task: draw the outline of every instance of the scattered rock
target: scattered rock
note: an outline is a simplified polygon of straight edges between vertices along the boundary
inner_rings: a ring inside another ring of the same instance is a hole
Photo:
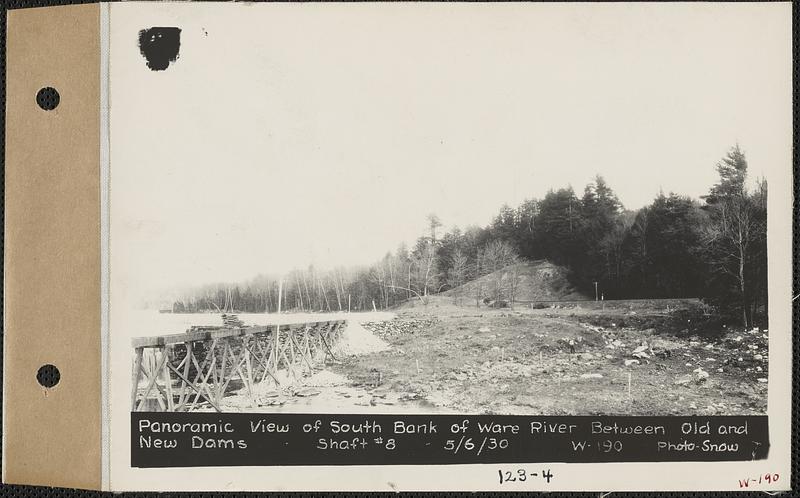
[[[634,349],[631,356],[641,359],[647,359],[651,357],[652,351],[647,344],[643,344]],[[650,351],[650,353],[647,352]]]
[[[423,331],[436,325],[439,320],[434,318],[418,319],[400,319],[396,318],[391,320],[379,322],[366,322],[360,323],[364,328],[376,335],[382,338],[404,335],[412,335]]]
[[[639,360],[635,359],[627,359],[623,361],[626,367],[633,365],[638,365],[640,364]]]
[[[596,379],[603,378],[602,374],[594,373],[588,373],[584,374],[581,374],[580,377],[582,379]]]
[[[285,404],[286,400],[281,398],[260,398],[257,404],[260,406],[279,406]]]
[[[700,367],[692,371],[695,373],[695,377],[698,382],[702,382],[706,380],[709,376],[709,373],[702,369],[702,367]]]

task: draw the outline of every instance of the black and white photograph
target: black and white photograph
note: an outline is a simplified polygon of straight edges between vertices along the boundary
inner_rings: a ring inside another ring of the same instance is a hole
[[[409,411],[526,414],[748,414],[765,412],[768,360],[766,245],[766,180],[749,178],[747,154],[736,144],[710,169],[720,176],[701,199],[662,190],[646,205],[628,210],[600,173],[577,192],[570,186],[549,189],[541,199],[530,198],[513,207],[504,203],[488,224],[447,228],[435,212],[425,217],[426,230],[410,243],[402,241],[379,260],[352,266],[293,268],[282,274],[261,274],[240,282],[215,282],[176,292],[146,309],[157,331],[185,328],[183,333],[136,337],[134,409],[195,410]],[[306,223],[310,238],[318,230],[313,219]]]
[[[782,4],[377,4],[130,4],[110,5],[108,80],[106,301],[109,430],[112,452],[110,479],[120,489],[138,488],[162,466],[184,476],[157,489],[343,489],[333,482],[343,473],[350,489],[509,489],[516,472],[541,472],[528,490],[605,489],[623,472],[634,476],[621,489],[691,489],[700,472],[710,472],[702,485],[738,490],[727,463],[753,460],[764,473],[786,452],[784,433],[790,362],[789,277],[792,141],[791,8]],[[651,463],[709,462],[691,469],[684,483],[671,483]],[[312,483],[271,466],[300,470],[311,466],[328,476]],[[552,469],[490,467],[510,462],[562,462]],[[231,466],[260,466],[268,474],[232,476]],[[606,473],[573,463],[626,462]],[[481,464],[468,473],[459,464]]]
[[[768,376],[767,170],[785,155],[781,136],[765,132],[789,97],[770,86],[773,59],[762,57],[770,33],[742,31],[741,18],[716,18],[713,26],[676,32],[668,19],[618,32],[582,12],[568,30],[552,29],[533,19],[535,30],[504,16],[508,29],[494,32],[491,45],[462,38],[475,18],[443,17],[446,26],[420,26],[419,43],[408,47],[392,44],[401,26],[360,26],[328,48],[310,33],[285,41],[288,50],[258,51],[272,36],[257,37],[245,71],[252,77],[246,90],[203,99],[204,106],[158,118],[192,130],[187,136],[163,136],[162,125],[135,130],[152,148],[127,157],[140,160],[133,181],[123,172],[121,197],[147,195],[148,202],[121,216],[128,223],[122,244],[132,240],[145,264],[136,267],[136,284],[148,291],[135,302],[136,334],[131,341],[131,410],[148,411],[537,414],[564,415],[744,415],[766,413]],[[156,68],[150,65],[145,34],[132,56],[151,80],[172,80],[191,71],[198,44],[230,34],[184,30],[172,41],[182,46],[180,57]],[[313,44],[319,52],[326,81],[288,61],[290,54]],[[206,70],[209,89],[232,76]],[[116,240],[112,207],[112,247]]]
[[[5,14],[5,140],[2,482],[8,484],[123,492],[591,492],[782,492],[792,488],[793,309],[799,298],[795,268],[793,3],[785,2],[77,2],[61,0],[50,6],[12,5]]]

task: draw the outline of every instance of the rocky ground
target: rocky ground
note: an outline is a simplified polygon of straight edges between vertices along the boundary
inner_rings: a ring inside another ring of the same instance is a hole
[[[576,415],[608,414],[625,415],[728,415],[765,413],[767,405],[768,330],[739,330],[713,320],[698,302],[639,301],[630,303],[579,303],[497,310],[453,305],[451,299],[434,300],[401,309],[393,320],[386,316],[364,317],[366,321],[353,319],[332,361],[287,388],[258,388],[247,395],[243,389],[224,400],[224,410],[304,412],[441,413]]]
[[[684,326],[680,310],[599,310],[584,310],[567,307],[516,311],[441,307],[428,314],[423,306],[407,310],[391,321],[362,323],[366,328],[391,346],[381,352],[345,358],[331,369],[367,391],[403,393],[404,399],[422,400],[442,411],[520,414],[655,414],[753,414],[766,412],[768,355],[766,330],[743,331],[721,327],[713,333],[692,331],[691,317]]]

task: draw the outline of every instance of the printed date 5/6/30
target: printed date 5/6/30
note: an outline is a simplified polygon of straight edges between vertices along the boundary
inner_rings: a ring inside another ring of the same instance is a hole
[[[536,472],[526,469],[514,469],[510,470],[500,469],[498,471],[499,483],[502,484],[512,482],[524,482],[529,480],[542,479],[549,483],[554,476],[549,469]]]
[[[452,451],[455,455],[462,451],[470,452],[475,451],[478,456],[485,450],[489,451],[494,450],[503,450],[508,448],[510,443],[508,439],[500,439],[491,437],[475,438],[462,436],[458,439],[446,440],[444,447],[445,451]]]

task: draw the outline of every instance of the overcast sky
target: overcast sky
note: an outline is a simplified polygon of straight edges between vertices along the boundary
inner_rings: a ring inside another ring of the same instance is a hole
[[[436,212],[446,226],[486,225],[504,202],[513,206],[529,197],[542,197],[549,188],[572,185],[579,194],[596,173],[602,174],[627,208],[636,209],[650,202],[660,189],[701,196],[716,179],[715,164],[737,140],[748,156],[751,175],[766,175],[791,165],[791,5],[649,4],[560,5],[548,4],[475,5],[389,4],[382,5],[262,4],[112,4],[111,77],[112,279],[134,291],[223,280],[234,281],[311,264],[323,267],[369,263],[422,233],[426,214]],[[176,25],[182,29],[180,58],[164,72],[149,71],[136,46],[139,28]]]

